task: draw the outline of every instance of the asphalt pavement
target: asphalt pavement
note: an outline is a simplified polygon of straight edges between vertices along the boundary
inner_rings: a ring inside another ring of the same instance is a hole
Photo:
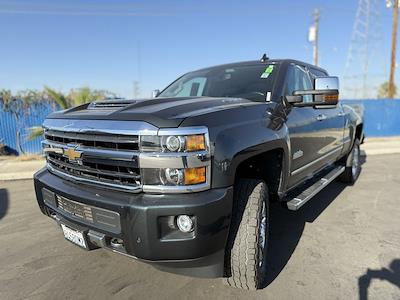
[[[42,215],[35,202],[32,180],[0,181],[0,299],[205,299],[360,299],[400,299],[400,154],[366,156],[359,181],[353,187],[334,182],[297,212],[291,212],[278,205],[271,205],[271,237],[269,247],[269,274],[266,287],[262,290],[251,292],[239,290],[225,286],[220,279],[198,279],[165,273],[137,261],[101,249],[87,252],[64,240],[61,231],[52,220]]]

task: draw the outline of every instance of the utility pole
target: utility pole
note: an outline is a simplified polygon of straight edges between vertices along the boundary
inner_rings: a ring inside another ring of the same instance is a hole
[[[320,11],[319,9],[315,9],[313,13],[313,19],[314,23],[310,26],[309,31],[309,40],[313,45],[313,64],[318,66],[318,43],[319,29]]]
[[[397,40],[398,20],[399,0],[394,0],[393,7],[393,15],[392,36],[391,58],[390,74],[389,78],[388,97],[390,98],[394,98],[395,94],[395,88],[394,79],[395,75],[396,53]]]

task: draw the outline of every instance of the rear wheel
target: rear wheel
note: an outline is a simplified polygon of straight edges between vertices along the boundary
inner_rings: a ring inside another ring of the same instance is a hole
[[[348,158],[349,163],[346,167],[345,171],[340,175],[339,180],[346,183],[353,184],[357,179],[358,178],[361,171],[360,140],[356,139],[353,146],[352,150],[349,155]]]
[[[241,179],[235,184],[234,203],[234,214],[232,220],[232,224],[230,238],[228,242],[227,269],[227,277],[226,282],[231,286],[245,289],[254,290],[260,287],[265,276],[266,268],[266,251],[268,244],[269,220],[269,208],[268,189],[266,184],[263,180],[247,179]]]

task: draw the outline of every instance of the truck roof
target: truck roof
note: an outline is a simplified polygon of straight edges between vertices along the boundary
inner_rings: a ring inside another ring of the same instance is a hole
[[[225,68],[233,67],[251,65],[256,65],[271,64],[294,63],[304,65],[308,67],[326,72],[326,70],[320,67],[301,61],[293,59],[269,59],[263,62],[259,60],[246,61],[224,64],[212,66],[200,69],[198,70],[204,70],[211,69],[217,67],[227,67]]]

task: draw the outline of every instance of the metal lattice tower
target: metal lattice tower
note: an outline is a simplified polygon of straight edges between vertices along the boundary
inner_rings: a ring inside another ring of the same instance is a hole
[[[380,12],[383,5],[383,1],[375,0],[359,0],[350,43],[346,61],[343,79],[343,92],[346,98],[365,98],[370,97],[375,98],[377,93],[377,89],[387,72],[387,68],[384,56],[383,38]],[[370,64],[373,57],[374,61],[374,66],[372,69]]]

